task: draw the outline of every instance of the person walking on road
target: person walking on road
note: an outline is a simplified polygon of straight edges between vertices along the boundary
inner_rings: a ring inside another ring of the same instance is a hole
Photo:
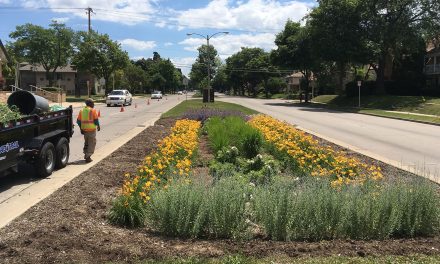
[[[100,132],[100,127],[98,113],[94,107],[94,103],[93,99],[89,98],[85,100],[86,106],[82,110],[81,109],[77,118],[77,123],[80,128],[81,132],[84,136],[84,149],[83,147],[84,157],[85,161],[88,163],[92,161],[91,156],[94,152],[96,144],[96,130]]]

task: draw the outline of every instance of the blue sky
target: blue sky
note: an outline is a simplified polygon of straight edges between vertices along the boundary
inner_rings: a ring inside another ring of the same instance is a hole
[[[258,47],[268,50],[274,48],[274,37],[283,27],[287,19],[298,21],[314,7],[316,1],[308,0],[289,1],[285,0],[164,0],[16,0],[0,0],[0,38],[3,42],[12,40],[7,36],[18,26],[29,22],[47,27],[53,19],[65,24],[75,30],[87,30],[87,17],[85,8],[90,7],[94,9],[95,14],[92,14],[92,28],[101,33],[108,33],[112,39],[121,43],[123,49],[127,51],[132,59],[152,57],[153,52],[157,51],[162,57],[171,59],[175,65],[187,74],[197,55],[197,47],[206,43],[205,39],[195,36],[189,36],[185,34],[194,32],[204,35],[210,35],[219,31],[229,31],[228,35],[217,35],[210,40],[210,44],[215,46],[221,58],[224,59],[238,51],[243,47]]]

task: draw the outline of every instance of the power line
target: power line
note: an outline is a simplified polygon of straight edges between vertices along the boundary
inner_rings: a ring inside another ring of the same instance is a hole
[[[167,15],[160,15],[154,14],[154,18],[152,18],[152,14],[145,12],[131,12],[114,10],[110,9],[96,8],[92,10],[99,11],[103,11],[107,13],[111,13],[116,16],[120,17],[131,18],[136,18],[146,20],[149,22],[173,26],[179,26],[191,28],[206,28],[219,29],[238,32],[256,33],[269,34],[273,34],[282,30],[283,29],[268,29],[269,31],[246,30],[244,29],[220,28],[215,25],[213,25],[202,23],[184,24],[177,21],[173,22],[168,19],[175,18],[175,16]],[[85,7],[32,7],[10,6],[0,7],[0,12],[2,9],[9,10],[68,10],[87,10],[91,7],[83,8]],[[192,18],[192,20],[198,20],[198,18]],[[164,18],[168,20],[158,20]],[[201,17],[199,21],[203,21]]]

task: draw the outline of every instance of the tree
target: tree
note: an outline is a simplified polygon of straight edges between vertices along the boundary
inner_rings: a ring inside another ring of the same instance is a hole
[[[221,65],[217,70],[217,72],[212,82],[212,86],[215,91],[223,91],[227,90],[228,82],[227,76],[226,65]]]
[[[416,35],[421,35],[424,31],[438,27],[440,23],[440,1],[436,0],[409,0],[399,1],[378,0],[376,1],[359,1],[359,7],[361,11],[361,24],[363,32],[366,36],[371,65],[375,71],[377,76],[377,93],[384,93],[385,89],[384,82],[392,78],[393,65],[396,59],[410,47],[417,47],[418,37],[413,38]]]
[[[106,81],[105,88],[107,94],[108,88],[107,84],[112,74],[117,70],[125,68],[129,61],[127,53],[121,49],[120,44],[111,40],[107,34],[102,35],[93,31],[89,33],[85,32],[80,32],[79,37],[81,40],[77,48],[78,50],[74,58],[74,62],[78,69],[89,72],[100,78],[104,78]]]
[[[338,78],[337,79],[336,93],[341,95],[344,88],[344,81],[346,74],[347,66],[352,63],[366,63],[367,61],[365,36],[362,31],[360,22],[361,18],[359,6],[359,2],[351,0],[319,0],[319,6],[312,11],[308,17],[307,24],[309,28],[312,40],[312,46],[316,57],[327,66],[330,64],[336,64],[331,68],[336,68]],[[315,74],[320,75],[317,71]]]
[[[153,58],[144,59],[143,58],[133,63],[139,67],[145,72],[146,76],[146,85],[145,87],[149,90],[160,90],[166,93],[175,92],[177,88],[182,87],[182,81],[183,79],[181,71],[175,67],[169,59],[162,59],[158,52],[153,52]]]
[[[304,87],[300,87],[305,90],[305,101],[308,102],[308,97],[310,90],[309,84],[312,72],[312,70],[317,66],[316,57],[314,57],[313,46],[312,47],[313,40],[311,37],[310,31],[308,27],[303,27],[298,23],[288,20],[283,31],[277,34],[275,42],[277,49],[272,51],[271,56],[271,60],[276,64],[282,67],[293,69],[298,69],[303,74],[304,80]]]
[[[132,94],[136,91],[141,90],[142,90],[142,87],[146,86],[148,81],[146,72],[140,67],[131,62],[125,67],[124,72],[124,74],[128,84],[128,88]]]
[[[192,67],[189,75],[193,85],[196,85],[196,87],[200,88],[203,81],[208,79],[208,65],[210,65],[210,74],[209,79],[212,80],[213,76],[215,76],[220,61],[217,57],[217,50],[211,45],[208,47],[207,45],[203,45],[198,48],[199,55]]]
[[[72,30],[64,25],[53,21],[53,22],[48,29],[35,25],[29,23],[24,25],[18,26],[14,32],[10,33],[10,38],[17,40],[13,43],[14,51],[18,57],[24,59],[33,64],[41,64],[46,72],[46,76],[49,81],[49,85],[52,86],[56,71],[60,67],[66,66],[70,60],[73,54],[73,38],[74,34]]]
[[[260,48],[248,48],[242,47],[240,51],[227,58],[226,63],[226,70],[228,79],[234,90],[234,92],[239,92],[240,94],[244,94],[244,90],[256,97],[258,92],[258,84],[264,83],[265,93],[268,98],[269,91],[267,88],[267,82],[270,77],[274,75],[275,67],[271,66],[269,53]]]

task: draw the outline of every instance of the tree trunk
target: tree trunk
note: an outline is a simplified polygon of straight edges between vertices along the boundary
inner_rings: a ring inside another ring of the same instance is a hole
[[[381,95],[385,94],[385,70],[384,65],[385,67],[385,62],[384,58],[381,58],[380,57],[378,66],[375,68],[376,76],[377,76],[376,81],[376,94]]]
[[[344,80],[346,75],[345,68],[345,63],[343,63],[339,62],[338,64],[337,62],[338,73],[336,90],[336,94],[338,95],[342,95],[344,90]]]
[[[51,73],[48,68],[46,71],[46,78],[49,82],[48,86],[51,87],[53,83],[53,72],[51,75]]]
[[[267,85],[268,80],[265,78],[264,81],[264,85],[265,95],[266,99],[269,98],[269,93]]]

